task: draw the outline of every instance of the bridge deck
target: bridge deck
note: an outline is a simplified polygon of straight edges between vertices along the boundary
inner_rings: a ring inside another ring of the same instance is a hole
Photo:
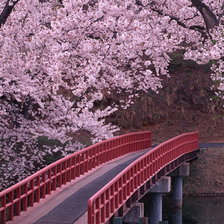
[[[22,212],[20,216],[15,217],[13,221],[7,223],[20,224],[62,224],[71,224],[76,222],[87,210],[87,202],[89,198],[103,187],[107,183],[112,179],[126,167],[135,160],[150,150],[148,149],[132,153],[110,162],[95,169],[89,173],[70,183],[66,185],[52,194],[48,196],[35,206],[33,208],[29,208],[27,212]],[[87,223],[87,217],[86,217],[80,223],[84,224]]]
[[[7,223],[16,224],[71,224],[75,223],[79,224],[83,224],[87,223],[87,203],[88,199],[103,187],[107,183],[112,179],[126,167],[135,160],[150,150],[151,149],[147,149],[132,153],[110,162],[95,169],[87,174],[82,176],[78,179],[66,185],[52,194],[48,196],[35,206],[33,208],[29,208],[27,212],[22,212],[21,216],[15,217],[13,221]],[[224,143],[201,143],[199,148],[209,148],[224,147]]]

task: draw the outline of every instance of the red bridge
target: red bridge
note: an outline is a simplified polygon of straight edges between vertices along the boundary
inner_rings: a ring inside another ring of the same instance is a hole
[[[123,223],[120,221],[139,199],[152,189],[163,177],[175,170],[183,164],[197,157],[198,147],[198,132],[193,132],[180,135],[161,144],[152,149],[151,146],[151,132],[144,132],[132,133],[110,139],[96,144],[74,153],[53,163],[20,182],[0,193],[0,223],[24,223],[79,223],[98,224],[110,222],[117,219],[117,223]]]

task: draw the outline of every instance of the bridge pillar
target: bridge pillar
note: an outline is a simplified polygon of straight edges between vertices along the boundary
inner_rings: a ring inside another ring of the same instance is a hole
[[[175,176],[177,177],[173,177],[172,180],[173,184],[172,182],[172,207],[177,208],[182,208],[183,200],[183,177],[181,176]]]
[[[189,163],[184,163],[181,165],[175,170],[168,175],[172,177],[172,207],[175,208],[182,208],[183,202],[183,177],[188,176],[189,176]]]
[[[152,223],[153,224],[158,224],[160,220],[161,222],[162,220],[162,193],[153,193],[151,194],[150,207],[150,224]]]
[[[172,211],[171,216],[172,224],[182,224],[182,209],[178,208],[173,208]]]
[[[114,217],[113,220],[113,224],[122,224],[123,222],[123,217]]]
[[[150,198],[150,224],[158,224],[162,222],[162,194],[170,192],[171,188],[171,181],[170,177],[164,177],[154,185],[149,191],[151,197]]]
[[[132,224],[143,224],[144,222],[144,203],[136,203],[128,212],[124,217],[123,222]]]

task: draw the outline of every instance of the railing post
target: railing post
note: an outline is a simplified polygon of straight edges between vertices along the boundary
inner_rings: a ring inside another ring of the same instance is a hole
[[[3,224],[6,222],[6,195],[3,195],[1,199],[2,208],[3,208],[0,214],[1,216],[1,218],[0,223]]]
[[[25,211],[27,210],[27,204],[28,198],[27,194],[28,190],[27,184],[26,182],[23,186],[23,194],[25,194],[26,195],[23,200],[23,206],[22,210]]]
[[[31,193],[29,199],[29,206],[32,207],[34,203],[34,180],[33,178],[30,182],[30,187]]]
[[[19,197],[19,199],[16,203],[16,214],[19,215],[21,211],[20,196],[21,198],[21,186],[19,186],[16,190],[16,195],[18,199]]]
[[[13,195],[14,197],[13,193],[15,192],[11,191],[8,195],[9,202],[11,202],[11,205],[8,210],[9,214],[8,217],[9,215],[9,220],[12,220],[13,219],[13,215],[14,209],[13,210],[14,205],[13,204],[13,198],[14,200]]]
[[[40,200],[40,176],[38,175],[36,179],[36,184],[37,188],[36,193],[36,201],[34,198],[35,202],[39,202]]]

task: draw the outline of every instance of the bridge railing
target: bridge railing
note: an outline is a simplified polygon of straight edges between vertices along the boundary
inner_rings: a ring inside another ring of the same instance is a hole
[[[106,223],[114,214],[130,197],[134,192],[138,189],[147,181],[151,178],[163,168],[170,163],[185,154],[189,153],[198,149],[198,134],[196,131],[191,133],[183,134],[178,136],[159,145],[149,152],[141,157],[131,164],[118,175],[104,187],[98,192],[89,199],[88,204],[88,224],[97,224]]]
[[[104,163],[124,155],[128,153],[144,149],[151,147],[151,132],[147,131],[143,132],[139,132],[122,135],[96,144],[88,147],[63,158],[53,163],[20,182],[9,188],[0,192],[0,223],[3,224],[8,220],[12,220],[14,216],[20,215],[21,211],[26,211],[28,207],[32,207],[35,202],[39,202],[41,198],[45,198],[45,196],[68,182],[77,178],[81,175]]]

